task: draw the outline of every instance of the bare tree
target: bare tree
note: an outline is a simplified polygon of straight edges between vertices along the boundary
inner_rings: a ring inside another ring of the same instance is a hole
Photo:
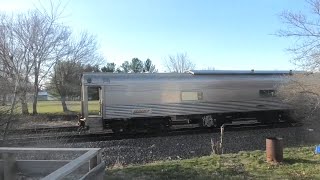
[[[13,79],[8,76],[5,72],[6,68],[2,68],[2,69],[0,72],[0,96],[5,97],[1,100],[3,101],[0,106],[0,116],[8,113],[8,108],[9,98],[10,100],[12,96],[14,91],[14,84]],[[0,59],[0,67],[3,66],[3,61],[4,60]],[[2,119],[1,116],[0,119]]]
[[[17,87],[17,93],[19,91],[22,108],[22,113],[28,114],[28,111],[26,99],[26,94],[28,90],[29,84],[29,77],[31,72],[32,64],[31,60],[27,58],[28,49],[25,48],[26,45],[22,43],[18,37],[19,36],[16,32],[19,26],[17,25],[15,17],[2,14],[0,17],[0,58],[2,66],[1,70],[4,78],[5,78],[9,81],[15,82],[14,81],[20,82]]]
[[[295,12],[285,11],[280,14],[280,17],[286,28],[279,30],[276,34],[281,37],[291,38],[291,39],[295,40],[295,44],[287,49],[294,55],[292,62],[297,65],[307,70],[320,70],[320,0],[306,0],[306,2],[309,6],[311,13],[308,18],[308,16],[300,12]]]
[[[318,118],[320,114],[320,73],[315,73],[313,74],[297,74],[293,76],[284,79],[284,83],[279,86],[277,92],[277,96],[281,98],[285,103],[294,107],[295,111],[291,114],[296,121],[300,121],[306,124],[320,125]]]
[[[292,62],[301,68],[308,71],[319,72],[320,68],[320,0],[305,0],[310,10],[310,14],[306,14],[301,12],[295,12],[285,11],[280,14],[280,18],[286,27],[277,32],[277,36],[288,38],[296,42],[287,50],[294,55]],[[320,115],[319,106],[320,102],[319,97],[320,93],[319,89],[320,89],[319,73],[315,73],[313,74],[302,74],[296,75],[285,81],[286,83],[279,87],[278,94],[285,102],[291,104],[295,109],[294,114],[293,114],[296,120],[302,120],[306,123],[319,123],[316,117]]]
[[[86,63],[91,64],[96,64],[104,59],[97,53],[97,44],[95,36],[90,35],[86,32],[83,32],[80,37],[76,38],[68,38],[69,44],[64,48],[68,50],[63,55],[56,59],[57,62],[55,63],[52,75],[51,76],[51,87],[53,91],[59,94],[64,113],[68,111],[66,103],[66,97],[69,95],[76,95],[80,88],[80,78],[81,74],[87,69],[82,65]]]
[[[14,85],[13,90],[10,107],[8,109],[0,110],[0,116],[5,116],[1,118],[2,122],[1,125],[5,125],[5,127],[3,133],[3,141],[5,142],[7,140],[7,136],[10,125],[15,113],[16,112],[14,112],[16,108],[17,102],[18,89],[20,84],[20,80],[19,78],[15,78],[14,81]]]
[[[10,17],[1,14],[0,19],[0,79],[0,95],[6,94],[10,94],[11,99],[11,103],[9,107],[3,106],[5,107],[0,107],[0,115],[1,125],[5,125],[3,139],[6,140],[8,131],[11,121],[13,117],[17,102],[18,91],[23,88],[25,78],[26,70],[24,64],[27,63],[23,61],[24,51],[23,52],[20,44],[15,43],[15,37],[14,32],[12,26],[6,26],[12,22]]]
[[[169,55],[167,59],[165,60],[164,64],[166,68],[169,72],[183,73],[188,70],[195,68],[195,64],[190,60],[187,54],[188,53],[178,53],[175,55]]]
[[[33,60],[34,65],[33,69],[34,77],[34,85],[33,108],[33,114],[37,114],[37,99],[38,95],[39,87],[41,80],[45,78],[57,60],[58,60],[66,54],[69,54],[65,47],[67,46],[66,41],[70,36],[69,28],[55,22],[59,19],[59,14],[54,14],[55,12],[51,12],[52,14],[43,14],[36,12],[32,14],[30,19],[27,17],[26,21],[30,20],[33,25],[34,30],[32,34],[34,37],[30,43],[31,45],[32,52],[30,55]]]
[[[1,32],[3,36],[0,46],[2,52],[0,55],[5,61],[3,62],[8,62],[8,57],[14,58],[10,64],[4,64],[10,71],[10,73],[19,74],[21,80],[18,89],[22,106],[22,113],[28,114],[27,99],[26,97],[29,90],[30,84],[33,84],[33,113],[37,114],[37,100],[40,83],[47,75],[54,63],[66,53],[67,54],[66,41],[70,36],[69,28],[58,23],[59,18],[61,14],[59,10],[59,6],[54,7],[51,3],[52,6],[50,12],[45,10],[41,11],[39,10],[35,10],[20,14],[14,14],[10,17],[4,14],[1,15],[1,24],[3,31]]]
[[[26,13],[14,14],[10,17],[5,15],[1,15],[1,26],[5,27],[5,35],[0,43],[0,51],[3,46],[1,55],[3,59],[8,59],[8,57],[13,57],[13,61],[19,62],[20,64],[15,63],[6,65],[11,71],[20,76],[20,84],[18,90],[22,106],[22,112],[28,115],[27,98],[27,92],[30,92],[29,85],[33,85],[32,91],[33,93],[33,114],[37,114],[37,104],[39,88],[47,78],[52,69],[57,62],[64,61],[70,61],[74,62],[85,61],[91,62],[94,59],[91,52],[96,51],[96,38],[86,33],[80,34],[80,37],[72,36],[72,32],[70,28],[64,25],[60,21],[63,12],[63,8],[61,3],[55,5],[51,2],[49,10],[45,9],[45,8],[33,10]],[[21,70],[15,70],[18,68]],[[15,66],[20,65],[19,67]]]
[[[0,63],[0,68],[1,66],[0,74],[1,72],[0,77],[0,83],[2,87],[0,90],[2,92],[1,95],[3,97],[0,97],[2,102],[1,101],[1,106],[5,106],[7,101],[7,94],[10,92],[6,90],[6,87],[9,87],[7,86],[6,85],[8,75],[6,75],[5,70],[6,72],[6,67],[4,63],[1,60]]]
[[[75,95],[80,95],[80,77],[83,70],[81,63],[74,62],[70,61],[62,61],[57,63],[54,67],[54,71],[53,71],[51,79],[50,84],[48,87],[48,89],[51,93],[55,95],[55,94],[59,96],[63,110],[63,112],[67,112],[69,111],[66,103],[66,98]]]

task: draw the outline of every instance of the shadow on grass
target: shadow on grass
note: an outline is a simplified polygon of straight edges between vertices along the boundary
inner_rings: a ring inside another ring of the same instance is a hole
[[[288,158],[284,158],[283,162],[286,164],[290,164],[289,165],[300,163],[301,164],[314,164],[312,165],[316,164],[320,164],[320,161],[316,161],[304,159]]]

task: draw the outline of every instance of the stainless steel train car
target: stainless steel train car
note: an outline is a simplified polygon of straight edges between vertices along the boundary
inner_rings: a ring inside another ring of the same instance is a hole
[[[195,70],[180,74],[176,73],[156,73],[152,74],[148,73],[131,74],[113,73],[84,73],[82,76],[82,113],[83,119],[91,129],[102,130],[109,127],[115,132],[128,131],[150,128],[170,128],[170,126],[180,124],[193,124],[205,127],[217,127],[224,123],[231,123],[239,121],[251,120],[255,120],[262,123],[272,123],[284,120],[285,114],[289,107],[280,102],[276,95],[276,87],[284,81],[284,77],[292,75],[293,71],[241,71]],[[90,94],[89,89],[95,88],[99,93],[99,113],[95,115],[90,115]]]

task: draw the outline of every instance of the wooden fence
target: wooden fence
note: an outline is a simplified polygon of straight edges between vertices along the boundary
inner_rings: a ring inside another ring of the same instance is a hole
[[[38,177],[42,178],[46,180],[63,179],[70,175],[77,175],[77,179],[87,180],[88,179],[94,179],[101,180],[104,178],[105,164],[101,159],[101,148],[20,148],[4,147],[0,147],[0,153],[2,157],[0,164],[0,179],[8,180],[17,179],[19,174],[24,176],[31,177]],[[67,153],[81,153],[82,155],[72,160],[38,160],[42,153]],[[28,160],[16,159],[17,155],[27,154],[29,153],[35,153],[39,154],[37,160]]]

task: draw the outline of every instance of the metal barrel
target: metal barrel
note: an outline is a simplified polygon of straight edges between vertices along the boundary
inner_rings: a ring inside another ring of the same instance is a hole
[[[278,163],[283,161],[283,143],[282,138],[276,137],[270,137],[266,139],[266,156],[267,162],[273,162]]]

